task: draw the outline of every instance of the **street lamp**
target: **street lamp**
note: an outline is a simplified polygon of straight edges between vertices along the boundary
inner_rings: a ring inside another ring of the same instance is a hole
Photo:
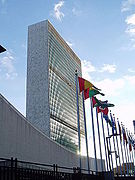
[[[7,50],[2,46],[0,44],[0,53],[5,52]]]

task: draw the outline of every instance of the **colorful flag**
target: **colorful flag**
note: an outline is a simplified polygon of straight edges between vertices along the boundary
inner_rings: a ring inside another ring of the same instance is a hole
[[[133,147],[135,142],[133,137],[132,134],[129,133],[129,139],[131,143],[131,144]]]
[[[135,143],[133,147],[134,149],[135,152]]]
[[[135,135],[135,120],[133,120],[133,121],[134,133]]]
[[[89,88],[89,96],[90,98],[98,94],[102,95],[103,97],[104,95],[104,94],[97,90],[92,88]]]
[[[96,102],[94,97],[92,97],[93,108],[95,106]]]
[[[124,143],[126,140],[126,145],[128,143],[127,140],[126,131],[125,133],[125,128],[122,126],[123,139]]]
[[[107,115],[108,113],[108,108],[106,107],[107,108],[102,108],[100,105],[98,108],[97,106],[97,111],[98,113],[103,112],[104,115]]]
[[[108,116],[108,115],[103,114],[103,118],[105,119],[108,124],[109,122],[109,124],[112,128],[112,124],[111,121]]]
[[[92,96],[94,103],[94,107],[97,107],[97,111],[98,113],[103,112],[104,115],[107,115],[108,113],[108,108],[101,105],[104,104],[105,104],[109,101],[102,101],[98,100],[95,96],[93,98]]]
[[[132,138],[130,134],[128,136],[129,148],[129,150],[132,151]]]
[[[82,92],[82,91],[87,89],[90,88],[94,88],[96,90],[101,90],[97,88],[92,84],[92,83],[80,77],[78,77],[79,84],[80,92]]]
[[[88,97],[89,99],[89,89],[86,89],[84,92],[84,99],[85,101]],[[92,98],[93,108],[95,106],[96,102],[93,96]]]
[[[85,90],[84,91],[84,99],[87,100],[85,99],[90,98],[98,94],[102,95],[103,97],[104,95],[104,94],[97,90],[93,88],[89,88]]]
[[[114,107],[114,104],[108,103],[108,101],[103,101],[99,100],[95,97],[94,97],[96,102],[97,102],[95,106],[96,107],[106,108],[109,107]]]
[[[132,147],[130,142],[129,145],[129,151],[132,151]]]
[[[87,100],[85,99],[89,98],[89,88],[85,90],[84,91],[84,99]]]
[[[135,143],[135,142],[132,136],[131,143],[133,147]]]
[[[110,114],[112,126],[112,131],[114,135],[114,131],[116,130],[116,126],[115,119],[113,119],[111,112]]]
[[[118,125],[120,137],[121,142],[122,140],[122,134],[121,136],[122,132],[121,134],[121,128],[118,120]]]

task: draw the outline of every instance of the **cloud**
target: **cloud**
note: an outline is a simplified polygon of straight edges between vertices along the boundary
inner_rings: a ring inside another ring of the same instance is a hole
[[[133,15],[128,16],[125,21],[127,24],[131,25],[135,25],[135,14],[131,14]]]
[[[129,36],[130,37],[130,41],[131,41],[127,47],[121,48],[125,50],[125,49],[128,50],[134,50],[135,48],[135,12],[134,14],[130,14],[132,15],[126,17],[125,21],[127,25],[127,27],[125,31]],[[125,0],[127,1],[123,1],[121,11],[123,12],[127,11],[131,11],[133,9],[133,5],[135,8],[135,0]]]
[[[92,63],[91,62],[86,60],[83,60],[81,61],[82,65],[82,73],[83,77],[87,79],[91,79],[90,74],[91,72],[95,72],[96,71],[96,67],[92,65]]]
[[[114,73],[116,70],[116,65],[112,64],[114,65],[108,64],[103,64],[103,66],[100,71],[99,69],[99,72],[105,72],[105,71],[110,73]]]
[[[135,14],[131,14],[133,15],[128,16],[125,21],[127,23],[127,27],[126,32],[127,33],[133,38],[135,38]],[[133,40],[133,39],[132,38],[132,40]]]
[[[82,11],[78,10],[75,8],[73,8],[72,11],[73,15],[78,16],[80,16],[82,13]]]
[[[133,5],[135,5],[135,0],[125,0],[127,1],[123,1],[122,4],[121,12],[124,12],[132,10]]]
[[[135,48],[135,14],[131,14],[133,15],[128,16],[125,21],[127,25],[127,27],[125,31],[129,36],[130,38],[130,44],[128,49],[130,50],[134,50]]]
[[[129,68],[128,67],[128,72],[135,73],[135,69]]]
[[[58,3],[54,5],[54,17],[56,17],[56,19],[61,21],[64,16],[65,16],[63,12],[60,11],[63,5],[64,5],[64,1],[59,1]]]
[[[84,78],[89,79],[91,80],[92,78],[93,77],[89,75],[93,72],[99,72],[102,73],[100,72],[104,73],[102,72],[114,73],[116,70],[116,65],[112,64],[114,65],[110,64],[103,64],[103,67],[100,69],[96,67],[93,65],[92,65],[91,61],[85,60],[83,60],[81,61],[82,65],[82,74]]]
[[[100,88],[102,89],[102,90],[105,94],[106,95],[109,97],[116,96],[120,95],[122,87],[123,88],[125,84],[125,82],[123,78],[119,78],[114,80],[108,79],[110,78],[106,78],[100,81],[96,82],[95,81],[95,85]]]
[[[6,55],[1,58],[0,57],[0,61],[1,73],[2,71],[5,75],[6,79],[14,79],[17,75],[14,65],[14,61],[15,59],[12,54],[11,52],[7,51]]]
[[[126,29],[126,33],[127,33],[132,37],[134,37],[135,35],[135,27],[133,28],[129,27]]]
[[[118,118],[119,118],[120,122],[124,122],[122,123],[124,124],[126,128],[132,132],[133,132],[133,120],[135,120],[135,110],[134,112],[135,107],[135,103],[131,101],[130,102],[126,102],[124,99],[124,101],[117,104],[117,107],[115,107],[114,106],[113,111]]]
[[[125,80],[129,81],[127,82],[130,83],[131,85],[135,85],[135,76],[126,75],[125,77],[124,75]]]

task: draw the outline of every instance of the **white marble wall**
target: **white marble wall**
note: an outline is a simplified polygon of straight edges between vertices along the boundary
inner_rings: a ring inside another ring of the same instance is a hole
[[[31,123],[27,121],[25,117],[19,113],[1,94],[0,96],[0,157],[10,158],[12,157],[20,159],[18,160],[33,161],[43,163],[52,164],[56,163],[60,166],[67,166],[69,167],[78,166],[79,163],[78,156],[70,151],[64,148],[49,138],[40,131],[34,127]],[[90,166],[93,171],[95,168],[95,162],[93,158],[90,158]],[[87,168],[86,159],[87,158],[82,157],[82,168]],[[98,160],[98,167],[100,171],[101,169],[100,160]]]
[[[28,31],[28,50],[27,55],[28,53],[27,66],[27,87],[26,108],[26,116],[29,121],[36,127],[46,134],[46,135],[50,137],[50,122],[49,101],[49,90],[48,63],[48,21],[45,21],[29,26]]]

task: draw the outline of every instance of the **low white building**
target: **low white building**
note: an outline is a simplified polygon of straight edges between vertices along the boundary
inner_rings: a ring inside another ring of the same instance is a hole
[[[37,129],[28,121],[26,119],[21,113],[0,94],[0,158],[9,158],[13,157],[18,159],[19,160],[29,161],[50,164],[57,164],[60,166],[75,167],[79,166],[79,159],[78,155],[68,150],[48,137],[39,130]],[[93,158],[90,158],[90,168],[91,170],[95,170],[95,162]],[[88,169],[87,168],[87,164],[86,157],[82,157],[82,168]],[[99,159],[98,162],[98,170],[101,171],[101,164]]]

